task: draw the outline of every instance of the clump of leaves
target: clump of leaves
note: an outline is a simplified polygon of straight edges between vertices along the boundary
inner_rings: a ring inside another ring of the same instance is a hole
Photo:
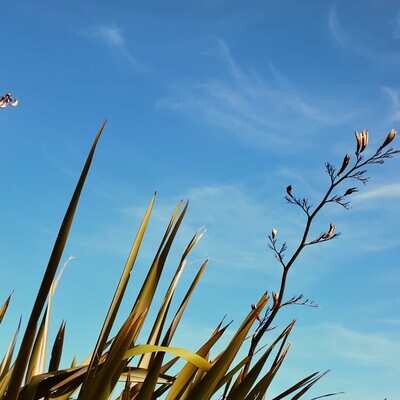
[[[96,343],[86,360],[79,364],[73,359],[70,368],[60,369],[66,325],[62,323],[54,340],[47,369],[46,356],[52,299],[66,264],[57,272],[79,200],[95,153],[96,147],[105,127],[104,123],[96,135],[61,225],[15,359],[13,357],[20,328],[20,322],[0,365],[0,398],[4,400],[69,399],[73,396],[79,400],[105,400],[113,397],[119,400],[151,400],[163,397],[169,400],[207,400],[218,395],[227,400],[253,400],[265,398],[289,350],[288,338],[294,326],[294,320],[275,338],[261,348],[260,343],[280,310],[285,306],[296,304],[316,306],[312,301],[299,295],[284,299],[287,276],[295,261],[306,247],[332,240],[337,236],[335,224],[331,223],[326,231],[313,238],[309,238],[313,221],[321,209],[331,202],[348,207],[348,198],[359,189],[352,187],[342,190],[342,184],[352,181],[367,183],[365,166],[382,163],[400,151],[388,147],[397,134],[393,129],[372,156],[363,158],[368,142],[368,131],[356,133],[355,161],[352,165],[350,155],[345,156],[338,171],[330,164],[325,165],[331,182],[319,203],[313,208],[307,198],[298,198],[292,186],[286,187],[286,201],[299,207],[306,214],[306,224],[299,244],[287,262],[284,254],[288,251],[286,243],[278,244],[278,230],[274,228],[268,237],[270,247],[282,267],[281,283],[278,292],[264,293],[252,306],[226,347],[214,357],[210,356],[213,347],[225,332],[229,324],[220,323],[211,334],[194,352],[169,346],[192,295],[207,266],[207,259],[200,265],[196,275],[167,327],[166,320],[171,310],[176,289],[191,252],[201,239],[203,232],[196,233],[186,245],[148,336],[142,345],[143,327],[154,298],[171,248],[188,208],[188,203],[180,203],[175,207],[140,291],[128,315],[114,337],[110,335],[130,278],[152,213],[156,196],[151,199],[131,248]],[[327,372],[315,372],[303,378],[272,399],[290,399],[295,400],[304,396]],[[251,337],[247,356],[240,358],[238,352]],[[9,306],[10,295],[0,309],[0,324]],[[177,368],[178,360],[184,360],[183,366]],[[317,398],[332,396],[338,393],[329,393]]]

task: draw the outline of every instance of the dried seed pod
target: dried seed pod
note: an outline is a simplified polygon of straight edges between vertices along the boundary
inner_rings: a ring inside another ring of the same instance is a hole
[[[272,294],[273,302],[273,307],[274,309],[277,305],[279,300],[279,297],[277,293],[273,292]]]
[[[286,191],[289,197],[293,198],[293,189],[291,185],[290,185],[286,187]]]
[[[352,187],[352,188],[347,189],[345,193],[344,192],[344,196],[347,196],[352,194],[359,191],[358,190],[356,187]]]
[[[368,144],[368,132],[365,128],[362,133],[363,135],[363,146],[360,152],[363,152],[367,146]]]
[[[344,172],[344,171],[347,167],[349,165],[350,159],[350,155],[346,154],[344,158],[340,169],[337,175],[339,175]]]
[[[329,227],[329,229],[324,236],[325,239],[329,239],[333,237],[335,234],[336,229],[335,225],[331,223]]]
[[[357,156],[360,152],[361,146],[362,146],[362,142],[361,133],[356,131],[355,133],[356,143],[356,152],[355,152]]]
[[[368,133],[367,129],[364,129],[363,131],[355,133],[357,145],[356,152],[357,156],[358,155],[364,151],[368,144]]]
[[[391,130],[387,135],[384,142],[383,143],[379,148],[379,150],[383,149],[385,147],[389,144],[395,139],[397,132],[395,129],[391,129]]]
[[[277,229],[273,228],[271,232],[271,236],[273,240],[276,238],[278,231]]]

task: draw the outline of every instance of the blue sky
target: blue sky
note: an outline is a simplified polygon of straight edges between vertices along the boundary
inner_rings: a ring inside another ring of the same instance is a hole
[[[206,226],[207,234],[193,255],[180,294],[202,259],[209,256],[210,264],[174,343],[192,348],[206,336],[225,312],[238,323],[263,290],[276,290],[280,268],[267,249],[265,237],[273,226],[289,244],[289,250],[297,243],[304,221],[299,211],[286,205],[282,194],[287,183],[317,201],[329,181],[322,168],[326,160],[339,164],[345,153],[354,150],[354,129],[369,128],[372,148],[400,121],[400,7],[396,1],[364,1],[250,2],[216,0],[199,2],[79,2],[21,1],[2,4],[1,92],[12,91],[20,100],[19,108],[2,110],[0,120],[2,139],[0,166],[2,181],[0,243],[3,299],[14,288],[14,301],[0,333],[3,349],[21,312],[26,320],[59,225],[92,138],[104,117],[109,121],[84,192],[65,255],[76,257],[65,273],[56,296],[52,330],[67,319],[66,364],[74,353],[81,359],[90,351],[145,207],[154,190],[158,191],[157,205],[129,290],[133,299],[169,215],[178,199],[190,199],[189,213],[166,270],[166,278],[172,274],[179,252],[197,229]],[[296,265],[289,279],[288,295],[303,293],[321,305],[318,309],[293,308],[280,316],[279,327],[295,316],[298,321],[292,340],[293,348],[277,385],[284,385],[315,370],[332,369],[315,392],[345,390],[347,399],[399,398],[398,382],[400,349],[399,332],[400,237],[398,231],[400,187],[398,159],[370,170],[371,181],[354,200],[351,211],[329,207],[320,217],[314,231],[318,233],[333,221],[343,235],[329,244],[308,249]],[[130,309],[128,298],[120,314]]]

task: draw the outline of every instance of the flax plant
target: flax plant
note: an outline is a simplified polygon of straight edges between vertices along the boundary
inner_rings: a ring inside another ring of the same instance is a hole
[[[348,208],[350,196],[357,191],[356,187],[344,187],[351,182],[367,183],[366,166],[382,163],[400,152],[389,146],[397,134],[391,130],[383,142],[371,156],[366,157],[364,152],[368,145],[368,131],[357,132],[354,160],[346,154],[338,170],[327,162],[326,167],[330,182],[318,205],[312,207],[308,199],[298,197],[292,185],[286,187],[286,201],[301,209],[306,217],[305,227],[297,248],[286,259],[287,245],[279,242],[279,231],[274,227],[268,237],[270,247],[283,270],[279,291],[260,295],[221,352],[211,357],[213,347],[231,324],[220,323],[210,335],[193,351],[178,347],[171,347],[172,340],[192,295],[207,267],[207,259],[201,263],[197,273],[176,308],[174,303],[175,292],[192,251],[198,244],[204,232],[197,232],[184,248],[172,279],[150,330],[147,334],[143,330],[144,323],[149,317],[148,313],[156,294],[168,256],[188,209],[188,203],[179,203],[173,211],[145,279],[128,315],[114,337],[110,336],[138,256],[156,200],[156,194],[151,198],[129,252],[117,286],[93,349],[89,349],[87,358],[81,363],[72,360],[69,368],[60,369],[66,325],[63,321],[54,340],[46,368],[46,356],[52,300],[65,265],[58,270],[77,206],[94,157],[95,151],[105,127],[104,122],[95,138],[62,222],[17,352],[16,343],[20,328],[20,321],[0,365],[0,400],[20,400],[49,399],[66,400],[74,398],[81,400],[153,400],[159,398],[170,400],[204,400],[218,398],[228,400],[251,400],[264,399],[267,395],[274,400],[288,399],[295,400],[302,398],[327,372],[315,372],[306,376],[275,396],[271,396],[271,387],[289,351],[288,338],[294,326],[294,320],[273,338],[266,337],[275,318],[284,306],[295,304],[315,306],[313,302],[301,295],[285,299],[286,283],[290,271],[306,247],[327,242],[337,237],[336,227],[332,222],[326,231],[315,237],[311,237],[311,228],[319,212],[330,202]],[[10,94],[0,99],[0,107],[17,105]],[[9,295],[0,309],[0,324],[7,311],[11,299]],[[243,357],[239,351],[248,342],[248,353]],[[317,398],[332,396],[339,393],[328,393]]]

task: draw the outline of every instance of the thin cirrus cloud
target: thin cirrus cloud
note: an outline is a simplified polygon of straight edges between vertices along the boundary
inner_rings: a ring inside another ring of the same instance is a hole
[[[126,39],[122,29],[116,26],[112,25],[99,25],[91,28],[86,32],[86,36],[96,40],[117,52],[135,69],[138,71],[142,71],[144,68],[142,64],[136,59],[128,47]]]
[[[382,88],[383,93],[386,95],[390,102],[390,106],[391,110],[390,112],[389,119],[391,121],[400,121],[400,93],[392,87],[384,86]]]
[[[285,75],[275,67],[270,64],[270,74],[265,77],[253,72],[247,72],[232,55],[230,49],[224,41],[217,40],[217,59],[223,67],[222,75],[188,83],[178,82],[170,89],[168,95],[160,99],[157,103],[158,109],[183,113],[201,120],[207,124],[259,146],[265,145],[277,147],[286,146],[295,140],[301,138],[302,132],[315,132],[326,126],[333,126],[349,119],[353,114],[332,110],[331,106],[323,106],[324,101],[320,99],[311,99],[296,90]]]
[[[400,183],[395,183],[391,184],[388,184],[377,186],[361,193],[354,198],[358,201],[370,200],[381,199],[389,199],[400,198]]]
[[[332,37],[336,44],[345,49],[349,49],[356,54],[363,57],[368,58],[375,58],[376,54],[373,50],[361,43],[345,29],[339,20],[336,4],[333,4],[329,11],[328,20],[328,25],[329,31]]]
[[[307,335],[302,335],[308,337],[307,342],[312,341],[315,353],[320,352],[325,355],[329,354],[329,358],[340,360],[347,360],[356,368],[361,366],[373,369],[380,367],[380,368],[400,372],[396,362],[394,362],[400,355],[400,343],[381,332],[366,332],[356,329],[351,326],[346,326],[336,323],[328,323],[315,326],[308,326],[303,328]],[[302,341],[302,337],[299,337],[298,341]],[[310,347],[304,344],[303,348]]]
[[[258,200],[239,185],[206,185],[193,187],[184,193],[177,197],[161,199],[154,211],[152,219],[157,229],[153,236],[158,237],[162,235],[163,228],[167,223],[174,204],[180,199],[184,198],[190,201],[188,212],[181,230],[181,235],[176,244],[180,248],[184,248],[188,239],[197,231],[206,228],[207,232],[198,248],[198,258],[208,258],[212,264],[231,268],[248,269],[259,269],[269,273],[265,268],[266,260],[273,260],[272,255],[265,253],[265,234],[270,228],[271,221],[276,221],[278,213],[271,211],[267,204],[262,201]],[[129,207],[121,211],[125,215],[130,217],[141,217],[145,210],[141,207]],[[154,247],[155,243],[147,242],[150,246]]]
[[[392,63],[396,64],[400,62],[400,54],[396,51],[383,50],[364,43],[362,39],[352,34],[351,31],[344,27],[339,18],[336,4],[333,4],[329,11],[328,18],[328,28],[331,36],[336,44],[341,47],[350,51],[360,57],[368,59],[369,61],[381,63]],[[396,20],[395,28],[393,32],[393,37],[396,38],[397,33],[400,32],[398,25],[400,21]]]
[[[394,23],[393,36],[394,39],[399,40],[400,38],[400,12],[398,12],[395,19]]]

